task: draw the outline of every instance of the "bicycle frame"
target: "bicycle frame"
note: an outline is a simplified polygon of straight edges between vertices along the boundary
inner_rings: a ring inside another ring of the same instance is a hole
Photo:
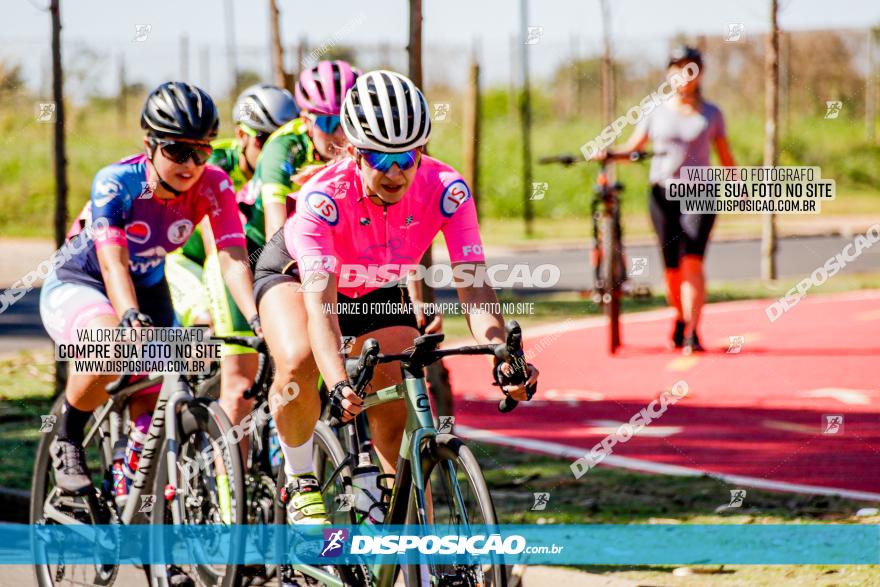
[[[172,422],[180,403],[192,397],[188,385],[180,380],[178,374],[169,374],[162,376],[152,375],[125,388],[112,396],[95,417],[96,421],[86,434],[83,445],[87,446],[97,433],[105,440],[109,435],[111,448],[122,435],[123,427],[122,416],[127,406],[128,400],[137,392],[152,386],[162,377],[163,381],[154,410],[148,433],[128,495],[126,503],[119,517],[122,524],[130,524],[137,513],[138,504],[146,486],[147,480],[161,445],[163,434],[168,438],[169,449],[166,456],[168,465],[169,481],[174,487],[178,488],[177,469],[177,426],[165,426],[165,422]],[[44,508],[46,516],[60,523],[78,523],[74,519],[64,514],[52,506],[48,496]],[[183,515],[180,492],[176,492],[171,504],[173,518],[175,523],[182,523]]]
[[[421,450],[426,442],[436,437],[438,433],[434,425],[434,417],[423,375],[410,372],[406,367],[402,367],[404,382],[381,389],[363,398],[363,411],[394,401],[405,400],[407,417],[397,463],[392,499],[385,520],[384,525],[405,525],[411,489],[415,489],[418,524],[428,524],[426,501],[426,481],[420,466],[413,466],[413,462],[421,464]],[[309,565],[293,564],[292,568],[334,587],[343,587],[342,581],[319,568]],[[370,566],[379,587],[391,587],[394,577],[392,565],[376,563]],[[327,484],[332,483],[346,464],[346,462],[330,474]],[[457,481],[453,476],[452,480],[460,504],[461,498]]]

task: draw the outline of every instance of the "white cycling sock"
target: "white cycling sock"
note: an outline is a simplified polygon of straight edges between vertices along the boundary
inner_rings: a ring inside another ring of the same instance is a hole
[[[313,453],[313,440],[310,436],[305,443],[299,446],[292,447],[287,445],[279,438],[281,449],[284,456],[284,469],[288,476],[300,475],[314,472],[314,467],[312,459]]]

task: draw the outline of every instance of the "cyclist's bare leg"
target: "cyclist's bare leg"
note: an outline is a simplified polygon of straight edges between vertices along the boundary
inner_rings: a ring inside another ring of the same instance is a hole
[[[116,374],[103,375],[88,373],[75,373],[71,367],[65,389],[66,398],[69,404],[81,411],[92,412],[109,399],[105,389],[106,385],[118,378]],[[86,328],[115,328],[120,320],[114,316],[105,314],[96,317],[88,322]]]
[[[259,313],[263,323],[263,333],[275,366],[275,374],[270,393],[270,404],[280,438],[284,444],[295,447],[301,445],[311,438],[316,423],[320,415],[321,404],[317,389],[318,370],[311,352],[307,331],[307,316],[299,283],[283,283],[271,288],[260,301]],[[296,383],[298,393],[290,393],[290,383]]]
[[[248,354],[236,354],[223,357],[221,364],[221,389],[219,403],[233,426],[237,425],[253,410],[254,399],[244,399],[244,393],[252,386],[257,374],[259,359],[259,355],[252,353]],[[249,435],[243,435],[239,447],[243,458],[246,458],[248,449]]]
[[[665,277],[667,288],[667,296],[669,305],[676,309],[676,320],[681,321],[685,321],[684,313],[682,303],[681,291],[682,281],[681,268],[667,268],[665,271]]]
[[[394,401],[372,408],[369,412],[369,421],[371,438],[385,473],[394,474],[396,470],[396,464],[406,420],[406,408],[404,402]],[[363,342],[369,338],[375,338],[379,342],[382,353],[397,353],[412,346],[413,339],[420,335],[416,329],[405,326],[394,326],[371,332],[359,337],[352,354],[358,353]],[[377,365],[370,389],[377,390],[400,383],[402,379],[399,363],[387,363]]]
[[[696,332],[705,298],[705,280],[702,257],[695,255],[687,255],[682,258],[681,265],[681,304],[684,314],[684,319],[687,325],[686,335],[691,335]]]

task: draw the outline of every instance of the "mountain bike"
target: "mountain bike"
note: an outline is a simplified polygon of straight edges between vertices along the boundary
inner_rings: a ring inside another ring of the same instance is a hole
[[[154,524],[243,524],[245,516],[243,475],[238,448],[223,441],[231,424],[216,402],[194,397],[191,379],[175,374],[153,375],[141,378],[126,374],[106,387],[110,399],[92,415],[83,444],[95,486],[79,495],[65,494],[54,485],[49,449],[58,429],[42,435],[37,451],[32,482],[30,523],[41,525],[65,524],[122,525],[148,522]],[[64,565],[64,545],[36,539],[33,547],[58,564],[35,565],[36,582],[42,587],[58,585],[113,585],[120,565],[97,561],[93,565]],[[130,486],[113,471],[117,452],[129,436],[128,402],[136,393],[161,384],[149,429]],[[182,570],[197,584],[212,587],[232,587],[236,579],[236,566],[197,564]],[[146,565],[153,586],[166,587],[173,565]],[[64,395],[54,403],[51,415],[59,419]],[[195,543],[187,545],[195,550],[212,546]],[[182,471],[197,471],[197,475],[184,475]]]
[[[645,152],[634,152],[630,154],[609,154],[598,160],[599,169],[590,206],[590,211],[593,224],[593,245],[590,261],[594,276],[593,301],[602,306],[604,313],[609,318],[609,351],[613,355],[621,345],[620,316],[621,301],[624,291],[624,284],[628,278],[624,256],[619,195],[623,192],[624,187],[620,182],[611,180],[608,171],[609,164],[615,161],[625,161],[640,162],[653,155]],[[573,155],[557,155],[538,159],[540,164],[558,163],[566,167],[587,161],[581,156]]]
[[[359,357],[346,359],[346,370],[354,390],[363,400],[363,411],[348,423],[341,423],[336,417],[318,422],[315,432],[315,469],[332,524],[376,524],[375,517],[381,517],[384,525],[415,525],[496,526],[497,519],[492,498],[476,458],[463,441],[451,434],[442,434],[437,431],[424,377],[424,368],[444,357],[455,355],[494,355],[499,361],[511,363],[516,371],[512,383],[526,381],[527,367],[522,350],[520,327],[514,320],[507,323],[507,342],[439,350],[444,334],[430,334],[417,337],[412,347],[399,354],[381,354],[376,339],[365,340]],[[504,587],[508,584],[509,568],[500,557],[493,557],[488,565],[441,565],[429,560],[423,569],[418,565],[342,565],[331,569],[299,564],[291,566],[302,574],[331,586],[354,585],[390,587],[403,571],[405,585],[422,587],[450,585]],[[357,422],[372,408],[393,401],[405,401],[407,417],[395,476],[379,475],[381,516],[374,516],[353,507],[340,507],[352,499],[338,499],[357,491],[353,479],[371,446],[360,437]],[[402,383],[366,394],[377,364],[399,362],[403,379]],[[498,410],[510,412],[519,403],[508,396],[500,401]],[[285,519],[284,495],[275,514],[279,523]],[[345,448],[339,443],[335,430],[345,428]],[[529,398],[537,390],[531,385],[528,390]],[[278,485],[283,487],[286,482],[282,473]]]

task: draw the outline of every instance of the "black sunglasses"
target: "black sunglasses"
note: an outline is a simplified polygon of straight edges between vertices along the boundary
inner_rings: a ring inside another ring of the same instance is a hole
[[[184,164],[188,159],[192,158],[195,165],[200,166],[205,165],[211,156],[213,151],[212,147],[207,144],[200,144],[186,143],[171,141],[157,141],[156,143],[166,157],[177,164]]]

